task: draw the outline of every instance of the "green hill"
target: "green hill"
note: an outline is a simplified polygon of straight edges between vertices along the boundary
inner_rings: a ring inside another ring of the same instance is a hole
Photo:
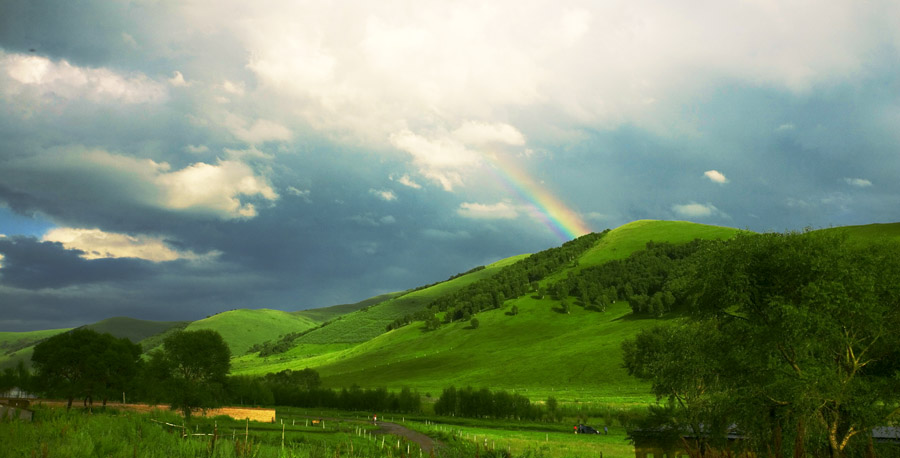
[[[681,221],[637,220],[619,227],[611,231],[592,248],[585,253],[579,260],[579,268],[601,264],[610,260],[626,258],[634,252],[645,248],[647,242],[666,242],[675,244],[688,242],[697,239],[707,240],[728,239],[741,231],[733,228],[705,225]]]
[[[823,232],[835,232],[847,236],[848,240],[854,242],[891,241],[900,241],[900,223],[885,223],[883,224],[876,224],[836,227],[834,228],[822,229]]]
[[[300,332],[315,327],[318,323],[309,318],[280,310],[262,309],[253,310],[247,309],[238,309],[217,314],[201,320],[190,323],[184,330],[192,331],[204,329],[211,329],[220,333],[234,356],[244,355],[251,346],[271,340],[276,340],[279,336],[292,332]]]
[[[191,322],[185,321],[167,321],[169,322],[141,320],[127,317],[113,317],[83,327],[102,333],[108,333],[118,338],[126,338],[136,343],[148,338],[165,332],[174,328],[183,328]]]
[[[0,370],[17,365],[20,360],[25,361],[26,365],[30,367],[30,360],[34,345],[49,337],[70,330],[70,328],[21,332],[0,332]]]
[[[439,296],[459,289],[481,279],[490,277],[503,267],[527,256],[521,255],[499,261],[474,271],[428,287],[403,294],[339,317],[319,328],[312,331],[296,340],[294,344],[314,344],[319,345],[342,344],[355,344],[367,341],[385,332],[387,325],[396,319],[405,315],[422,309]]]
[[[303,310],[292,312],[296,315],[305,317],[317,322],[323,323],[343,315],[383,302],[387,301],[405,293],[403,292],[393,292],[373,297],[353,304],[343,304],[319,308]]]
[[[247,356],[235,361],[234,370],[240,373],[264,373],[288,369],[317,368],[328,386],[409,386],[432,394],[449,385],[469,385],[525,391],[530,398],[538,399],[552,394],[561,400],[612,398],[625,402],[646,399],[647,387],[625,373],[621,366],[621,342],[647,327],[660,323],[661,319],[633,318],[628,302],[620,301],[601,313],[572,306],[570,314],[560,313],[558,301],[525,295],[506,301],[503,308],[478,312],[479,327],[473,330],[467,321],[445,324],[433,331],[426,331],[423,322],[417,322],[358,344],[335,345],[336,341],[321,341],[318,349],[303,344],[284,354],[266,358]],[[566,277],[570,272],[615,259],[621,259],[645,247],[648,241],[679,243],[696,239],[718,239],[732,237],[739,230],[684,222],[638,221],[609,232],[579,258],[545,278],[545,282]],[[434,299],[439,290],[424,290]],[[503,261],[503,265],[509,265],[523,257]],[[513,305],[520,311],[514,317],[510,312]],[[679,318],[666,317],[663,322]]]

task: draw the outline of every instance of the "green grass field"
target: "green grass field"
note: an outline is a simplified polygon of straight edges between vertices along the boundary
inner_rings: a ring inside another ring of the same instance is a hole
[[[569,315],[557,312],[555,301],[526,297],[507,302],[507,307],[478,314],[480,326],[473,330],[468,322],[447,324],[435,331],[424,331],[421,322],[392,331],[362,344],[308,357],[293,352],[283,360],[256,365],[246,358],[233,368],[234,372],[250,374],[311,367],[319,371],[326,386],[396,387],[407,386],[435,395],[449,385],[487,387],[517,391],[535,400],[553,396],[565,403],[605,401],[623,404],[648,401],[647,386],[626,374],[621,367],[621,341],[642,329],[660,323],[655,319],[632,319],[628,303],[619,302],[603,313],[574,307]],[[513,303],[520,307],[518,316],[508,316],[507,312]]]
[[[184,329],[190,331],[205,329],[211,329],[220,333],[232,352],[233,357],[245,354],[252,345],[271,340],[276,340],[282,335],[292,332],[302,331],[315,327],[318,323],[306,317],[278,310],[262,309],[252,310],[240,309],[217,314],[202,320],[193,322]]]

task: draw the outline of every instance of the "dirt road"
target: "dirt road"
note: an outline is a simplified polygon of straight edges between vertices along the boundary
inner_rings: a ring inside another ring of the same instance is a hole
[[[381,427],[374,433],[379,434],[389,434],[399,436],[418,444],[424,453],[430,454],[434,450],[435,446],[441,446],[442,444],[423,434],[409,429],[403,426],[394,423],[386,422],[379,422],[377,426]]]

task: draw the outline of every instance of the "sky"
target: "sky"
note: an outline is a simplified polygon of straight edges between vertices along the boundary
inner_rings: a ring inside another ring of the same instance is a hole
[[[0,13],[0,332],[80,326],[117,315],[154,320],[194,320],[234,308],[272,308],[290,311],[353,302],[430,283],[509,256],[552,248],[576,236],[642,219],[684,220],[764,232],[900,221],[900,1],[689,0],[685,1],[372,1],[115,0],[3,0]]]

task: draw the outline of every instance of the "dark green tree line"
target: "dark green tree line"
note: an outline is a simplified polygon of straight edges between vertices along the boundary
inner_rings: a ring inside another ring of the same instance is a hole
[[[387,330],[395,329],[409,324],[414,321],[427,321],[440,312],[445,312],[444,322],[468,321],[479,311],[500,308],[506,300],[518,297],[535,291],[538,281],[568,264],[574,263],[578,257],[598,242],[609,230],[598,233],[591,233],[565,243],[561,246],[536,253],[502,269],[490,278],[482,279],[454,292],[443,295],[433,301],[427,308],[399,318],[387,326]]]
[[[497,391],[491,391],[486,388],[476,389],[469,387],[458,389],[454,387],[444,388],[441,395],[434,405],[434,410],[437,415],[469,417],[473,418],[524,419],[537,419],[541,417],[542,413],[541,409],[531,403],[527,397],[501,390]]]

